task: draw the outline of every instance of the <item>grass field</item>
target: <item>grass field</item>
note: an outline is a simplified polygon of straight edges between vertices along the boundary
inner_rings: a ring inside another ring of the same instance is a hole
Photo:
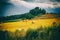
[[[1,23],[0,26],[2,26],[1,29],[3,30],[7,30],[13,32],[17,30],[21,30],[24,29],[25,31],[30,28],[35,29],[39,28],[41,25],[43,27],[52,26],[52,23],[55,22],[58,24],[59,22],[60,24],[60,19],[54,18],[52,19],[39,19],[27,20],[20,20],[22,21],[13,22]]]
[[[54,18],[52,19],[38,19],[26,20],[22,20],[14,22],[10,22],[2,23],[0,25],[0,40],[60,40],[60,19]]]

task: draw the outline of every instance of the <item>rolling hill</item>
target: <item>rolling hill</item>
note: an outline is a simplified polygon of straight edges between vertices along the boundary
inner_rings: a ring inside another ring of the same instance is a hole
[[[45,15],[37,16],[34,18],[32,19],[50,19],[55,18],[60,19],[60,15],[58,14],[43,14]]]
[[[47,27],[52,26],[52,25],[55,21],[58,25],[60,22],[60,15],[56,14],[43,14],[45,15],[42,15],[38,16],[40,15],[33,17],[35,18],[30,19],[26,19],[22,20],[20,18],[14,19],[13,19],[10,21],[6,22],[0,24],[2,30],[7,30],[13,32],[17,30],[21,30],[24,29],[26,31],[31,28],[34,29],[36,29],[42,26],[43,27]],[[13,17],[15,17],[14,15]],[[18,15],[18,17],[19,17],[19,16]],[[9,17],[8,16],[8,18],[9,18]],[[7,20],[6,19],[6,21],[7,21]],[[13,20],[13,23],[12,21]],[[15,20],[17,21],[14,21]]]
[[[33,15],[31,16],[28,12],[26,16],[26,14],[19,15],[15,15],[4,17],[0,17],[0,23],[7,22],[11,22],[18,21],[18,19],[24,20],[29,19],[48,19],[55,18],[60,19],[60,15],[58,14],[48,14],[50,13],[46,14],[42,14],[44,15],[38,14],[40,15],[34,16]],[[27,17],[28,17],[28,18],[27,19]]]

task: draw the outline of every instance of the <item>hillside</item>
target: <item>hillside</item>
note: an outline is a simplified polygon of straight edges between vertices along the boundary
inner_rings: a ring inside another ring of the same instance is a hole
[[[32,19],[50,19],[55,18],[60,19],[60,15],[58,14],[43,14],[45,15],[37,16],[34,18]]]
[[[45,19],[56,18],[60,18],[60,14],[59,13],[55,14],[57,13],[49,13],[47,14],[45,9],[42,9],[38,7],[37,7],[33,9],[32,9],[27,13],[22,14],[18,15],[13,15],[4,17],[0,17],[0,23],[7,22],[12,22],[19,21],[16,19],[18,19],[21,20],[19,19],[23,20],[30,19],[28,20],[35,19]]]
[[[15,19],[10,20],[12,21],[8,21],[8,23],[4,22],[6,23],[1,23],[0,27],[1,25],[2,27],[2,29],[5,30],[12,31],[13,30],[14,31],[18,29],[20,29],[18,30],[22,29],[26,30],[30,28],[35,29],[40,27],[41,26],[45,27],[49,26],[53,26],[52,25],[55,21],[58,25],[60,22],[60,15],[56,14],[44,14],[42,15],[38,15],[31,19],[27,19],[21,20],[21,18]],[[19,17],[18,14],[17,16]],[[15,17],[14,15],[13,17]],[[6,19],[6,21],[7,21],[7,20]],[[16,21],[15,22],[15,20],[16,20]]]
[[[30,15],[28,12],[25,16],[25,14],[20,15],[16,15],[4,17],[0,17],[0,23],[7,22],[15,22],[16,21],[29,19],[29,20],[34,19],[47,19],[56,18],[60,19],[60,15],[58,14],[44,14],[40,15],[42,14],[36,16]]]

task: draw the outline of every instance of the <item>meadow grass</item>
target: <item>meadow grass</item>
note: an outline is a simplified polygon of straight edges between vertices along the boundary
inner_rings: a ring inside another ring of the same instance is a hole
[[[2,30],[0,30],[0,40],[60,40],[60,24],[58,25],[54,22],[53,25],[51,27],[49,26],[49,27],[43,27],[41,26],[41,27],[34,30],[33,29],[28,29],[25,36],[23,36],[24,32],[22,32],[23,30],[22,31],[16,30],[16,32],[14,33],[8,31],[8,30],[2,31]],[[22,32],[22,33],[21,33]]]

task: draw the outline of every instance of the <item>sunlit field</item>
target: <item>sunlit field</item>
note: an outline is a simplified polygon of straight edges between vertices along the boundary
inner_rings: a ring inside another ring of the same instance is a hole
[[[60,40],[60,19],[53,18],[55,19],[40,19],[26,20],[22,20],[14,22],[1,23],[0,26],[0,40]]]
[[[15,32],[17,30],[22,30],[22,29],[26,31],[28,30],[26,29],[36,29],[42,26],[43,27],[53,26],[52,25],[52,23],[55,22],[58,24],[60,23],[60,19],[54,18],[52,19],[39,19],[27,20],[23,20],[15,22],[11,22],[3,23],[0,24],[2,30],[7,30],[13,32]]]
[[[28,30],[26,31],[26,33],[25,33],[24,29],[23,29],[24,27],[23,27],[22,30],[19,28],[18,27],[14,27],[14,28],[12,27],[5,28],[5,31],[2,30],[0,30],[0,40],[60,40],[60,24],[58,25],[56,24],[56,22],[53,23],[52,26],[48,26],[46,27],[44,26],[44,27],[43,26],[39,26],[40,27],[34,30],[34,29],[29,29],[28,25],[27,28]],[[15,32],[10,32],[14,30],[16,30]],[[33,27],[30,27],[30,28],[33,28]],[[16,28],[19,30],[16,30]],[[7,31],[6,29],[8,29]],[[29,25],[32,26],[32,25]],[[13,26],[13,25],[11,24]],[[26,27],[25,28],[26,29]],[[46,21],[46,20],[45,20]],[[27,24],[26,24],[27,25]],[[7,26],[7,25],[6,26]],[[38,27],[38,26],[37,27]],[[10,30],[9,29],[10,29]],[[8,31],[9,30],[9,31]]]

